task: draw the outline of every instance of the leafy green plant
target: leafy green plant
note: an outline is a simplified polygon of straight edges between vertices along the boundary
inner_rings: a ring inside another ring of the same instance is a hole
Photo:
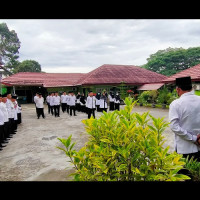
[[[140,94],[139,94],[138,98],[139,102],[143,104],[147,104],[147,103],[149,99],[150,95],[149,96],[150,91],[144,91]]]
[[[161,91],[160,89],[157,99],[158,103],[164,104],[168,104],[167,103],[170,99],[172,94],[170,93],[166,87],[164,87]]]
[[[79,151],[73,150],[75,143],[71,144],[71,136],[66,139],[58,138],[65,148],[57,147],[58,148],[66,153],[70,160],[76,170],[73,174],[76,181],[183,181],[190,178],[185,175],[176,173],[181,169],[185,163],[182,159],[182,156],[175,152],[171,153],[168,152],[169,146],[165,148],[163,146],[164,142],[163,132],[168,125],[168,123],[164,121],[164,118],[155,118],[147,112],[140,114],[132,111],[136,102],[131,98],[126,98],[124,109],[111,112],[104,112],[99,119],[90,118],[82,121],[85,125],[86,132],[90,135],[89,140]]]
[[[186,158],[185,163],[186,161],[185,168],[189,170],[192,176],[192,180],[195,181],[200,181],[200,162],[197,162],[199,161],[193,159],[193,157],[190,159]]]

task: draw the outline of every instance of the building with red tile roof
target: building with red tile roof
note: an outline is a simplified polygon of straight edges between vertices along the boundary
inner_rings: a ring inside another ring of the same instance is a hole
[[[116,91],[120,92],[122,82],[124,85],[124,90],[132,89],[135,90],[139,87],[145,84],[153,84],[162,83],[162,81],[168,77],[137,66],[131,65],[123,65],[105,64],[87,73],[50,73],[28,72],[21,72],[10,76],[1,80],[2,83],[8,86],[15,86],[16,94],[23,96],[31,96],[29,100],[31,102],[35,93],[36,93],[38,89],[44,94],[46,95],[48,92],[57,90],[58,91],[67,91],[71,90],[87,94],[87,92],[91,90],[95,93],[100,92],[105,89],[107,92],[112,91],[116,92]]]

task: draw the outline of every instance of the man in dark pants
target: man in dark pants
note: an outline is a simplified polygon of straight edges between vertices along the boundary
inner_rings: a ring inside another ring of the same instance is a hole
[[[60,101],[61,103],[60,96],[59,97],[58,92],[55,92],[55,96],[53,97],[54,111],[55,117],[60,117]]]
[[[15,111],[13,102],[11,101],[12,97],[10,92],[9,94],[8,92],[7,97],[6,105],[8,112],[9,123],[8,121],[9,125],[9,136],[10,138],[12,134],[16,134],[14,130],[14,119]]]
[[[72,109],[75,117],[76,116],[77,116],[75,112],[76,108],[75,106],[76,104],[76,97],[73,91],[72,90],[70,97],[69,96],[70,102],[69,100],[70,104],[69,102],[70,108],[70,116],[72,116]]]
[[[88,119],[90,119],[91,115],[92,113],[94,118],[95,118],[96,103],[96,99],[94,95],[93,97],[93,93],[94,92],[90,91],[86,101],[86,106],[88,110]]]
[[[169,117],[170,127],[173,132],[174,132],[175,136],[175,149],[178,154],[182,154],[184,158],[189,157],[190,160],[191,156],[192,157],[198,161],[200,161],[200,125],[199,121],[200,105],[200,96],[195,95],[192,89],[191,77],[184,77],[180,78],[176,78],[176,90],[179,97],[179,98],[175,100],[170,104],[169,111]],[[189,173],[182,171],[183,173],[187,175]]]

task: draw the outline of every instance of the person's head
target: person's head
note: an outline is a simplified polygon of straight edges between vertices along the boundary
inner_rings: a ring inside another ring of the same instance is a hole
[[[42,93],[37,94],[39,95],[39,99],[40,98],[42,97]]]
[[[36,96],[39,96],[39,92],[38,93],[37,91]]]
[[[7,99],[7,94],[3,94],[5,95],[2,95],[2,102],[5,103],[6,103]]]
[[[12,97],[10,92],[9,94],[8,92],[7,97],[7,98],[11,100]]]
[[[12,102],[15,102],[17,98],[17,95],[16,94],[12,94],[11,99]]]
[[[66,92],[63,92],[63,95],[66,95]]]
[[[74,92],[72,91],[71,90],[71,95],[74,96]]]
[[[93,92],[91,91],[90,90],[88,95],[91,97],[93,96]]]
[[[54,92],[53,93],[52,91],[51,96],[54,96]]]
[[[190,92],[192,90],[192,86],[191,77],[189,76],[186,77],[176,78],[176,90],[179,97],[183,94],[187,92]]]

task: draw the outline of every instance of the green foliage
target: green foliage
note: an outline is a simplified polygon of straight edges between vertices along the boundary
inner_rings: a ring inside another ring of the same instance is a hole
[[[123,82],[121,82],[120,86],[119,84],[120,92],[120,98],[123,100],[127,97],[126,84]]]
[[[140,103],[147,104],[148,101],[150,97],[150,91],[143,91],[140,95],[139,93],[138,99]]]
[[[58,138],[66,148],[57,147],[66,153],[66,154],[74,165],[76,172],[73,174],[76,181],[183,181],[190,178],[188,176],[176,173],[183,168],[184,163],[182,160],[182,155],[177,154],[176,152],[168,153],[169,147],[163,148],[164,138],[162,134],[168,125],[164,120],[164,118],[155,118],[147,112],[141,114],[133,112],[132,111],[136,102],[131,98],[125,98],[125,108],[119,111],[106,112],[98,119],[91,118],[83,121],[86,131],[90,136],[89,141],[78,151],[73,150],[74,142],[71,146],[71,136],[66,139]]]
[[[162,90],[160,90],[158,95],[157,102],[161,104],[167,104],[172,98],[171,99],[172,93],[171,94],[165,86]]]
[[[12,74],[12,70],[17,66],[18,62],[17,60],[19,57],[17,54],[19,53],[20,43],[19,39],[17,35],[14,30],[9,30],[6,23],[1,23],[0,26],[0,63],[5,64],[4,68],[6,68],[6,70],[4,72],[5,75],[9,75]]]
[[[158,91],[156,90],[153,90],[149,91],[150,102],[151,101],[153,103],[155,103],[158,96]]]
[[[199,161],[193,159],[193,157],[190,159],[185,159],[185,168],[189,170],[192,176],[193,181],[200,181],[200,162],[197,162]]]
[[[142,66],[143,67],[152,71],[163,74],[163,75],[170,76],[195,65],[199,64],[200,62],[200,47],[197,47],[185,49],[181,48],[171,48],[169,47],[168,49],[162,50],[157,51],[155,54],[150,55],[150,56],[151,57],[147,58],[148,63]]]
[[[19,64],[14,71],[14,73],[23,72],[41,72],[41,66],[37,61],[31,60],[25,60]]]
[[[200,96],[200,91],[199,90],[195,90],[195,94],[199,96]]]

